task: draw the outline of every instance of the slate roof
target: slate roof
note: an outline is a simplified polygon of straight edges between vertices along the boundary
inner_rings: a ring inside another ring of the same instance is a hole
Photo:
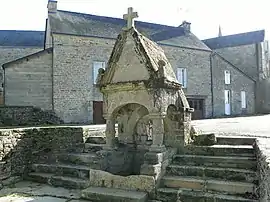
[[[152,80],[159,79],[165,79],[162,81],[167,82],[174,84],[172,85],[180,86],[172,67],[169,62],[162,48],[157,44],[149,39],[140,34],[136,29],[132,28],[121,32],[118,37],[108,63],[108,67],[106,69],[104,75],[101,80],[100,85],[103,86],[111,83],[114,73],[116,67],[117,69],[117,63],[122,53],[124,47],[127,40],[128,36],[131,36],[134,41],[136,45],[135,49],[133,53],[138,55],[138,57],[142,57],[142,61],[145,61],[145,67],[148,68],[148,72],[150,72],[150,76],[149,80],[154,81]],[[159,64],[160,60],[164,62],[162,77],[157,73],[159,69]]]
[[[44,45],[44,40],[45,32],[43,31],[30,31],[10,30],[0,30],[0,46],[23,46],[28,47],[26,46],[43,47]]]
[[[126,25],[126,21],[120,18],[107,17],[81,13],[59,10],[50,16],[50,24],[52,32],[56,33],[67,34],[71,34],[83,36],[94,36],[99,37],[112,38],[116,39],[118,35],[122,30],[122,28]],[[177,27],[158,24],[138,21],[135,21],[135,25],[138,31],[146,35],[147,37],[152,38],[156,41],[167,39],[169,37],[179,36],[184,35],[184,29],[181,27]]]
[[[265,30],[258,30],[260,31],[255,31],[243,33],[232,35],[223,36],[214,38],[206,39],[202,41],[210,48],[213,49],[218,49],[222,48],[239,46],[244,45],[253,44],[258,43],[264,41],[265,34]]]

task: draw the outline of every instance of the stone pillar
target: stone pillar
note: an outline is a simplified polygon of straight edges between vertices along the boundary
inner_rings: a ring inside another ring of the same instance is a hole
[[[114,149],[116,148],[115,133],[116,133],[115,128],[115,119],[111,116],[107,116],[103,118],[107,119],[106,120],[106,129],[105,133],[106,137],[106,144],[104,148],[105,149],[109,150]]]
[[[157,152],[162,152],[166,150],[165,146],[164,145],[164,121],[165,115],[159,114],[150,114],[149,117],[152,121],[152,144],[150,148],[150,151]]]

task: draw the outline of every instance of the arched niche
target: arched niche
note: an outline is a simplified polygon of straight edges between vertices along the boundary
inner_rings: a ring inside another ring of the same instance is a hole
[[[138,121],[144,117],[149,114],[149,113],[148,109],[144,106],[137,103],[129,103],[118,107],[114,110],[112,115],[114,120],[118,123],[118,140],[120,144],[132,144],[136,147],[137,141],[136,128]]]

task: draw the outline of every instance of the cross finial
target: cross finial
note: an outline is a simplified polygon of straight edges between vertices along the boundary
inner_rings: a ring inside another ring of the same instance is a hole
[[[134,27],[134,19],[137,18],[138,18],[138,14],[137,12],[133,12],[133,8],[131,7],[128,8],[128,13],[123,15],[123,19],[127,21],[127,29],[129,29],[133,27]]]

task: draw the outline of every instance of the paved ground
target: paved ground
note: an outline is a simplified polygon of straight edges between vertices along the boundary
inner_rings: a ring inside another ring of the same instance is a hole
[[[70,190],[62,188],[57,188],[42,184],[31,182],[23,181],[25,182],[20,182],[14,185],[14,187],[7,188],[3,188],[0,192],[0,202],[90,202],[88,201],[80,200],[80,192],[76,190]]]
[[[212,133],[228,135],[252,136],[259,137],[269,137],[270,139],[270,115],[260,115],[262,116],[240,117],[234,118],[212,119],[193,121],[192,122],[193,125],[198,129],[205,133]]]

